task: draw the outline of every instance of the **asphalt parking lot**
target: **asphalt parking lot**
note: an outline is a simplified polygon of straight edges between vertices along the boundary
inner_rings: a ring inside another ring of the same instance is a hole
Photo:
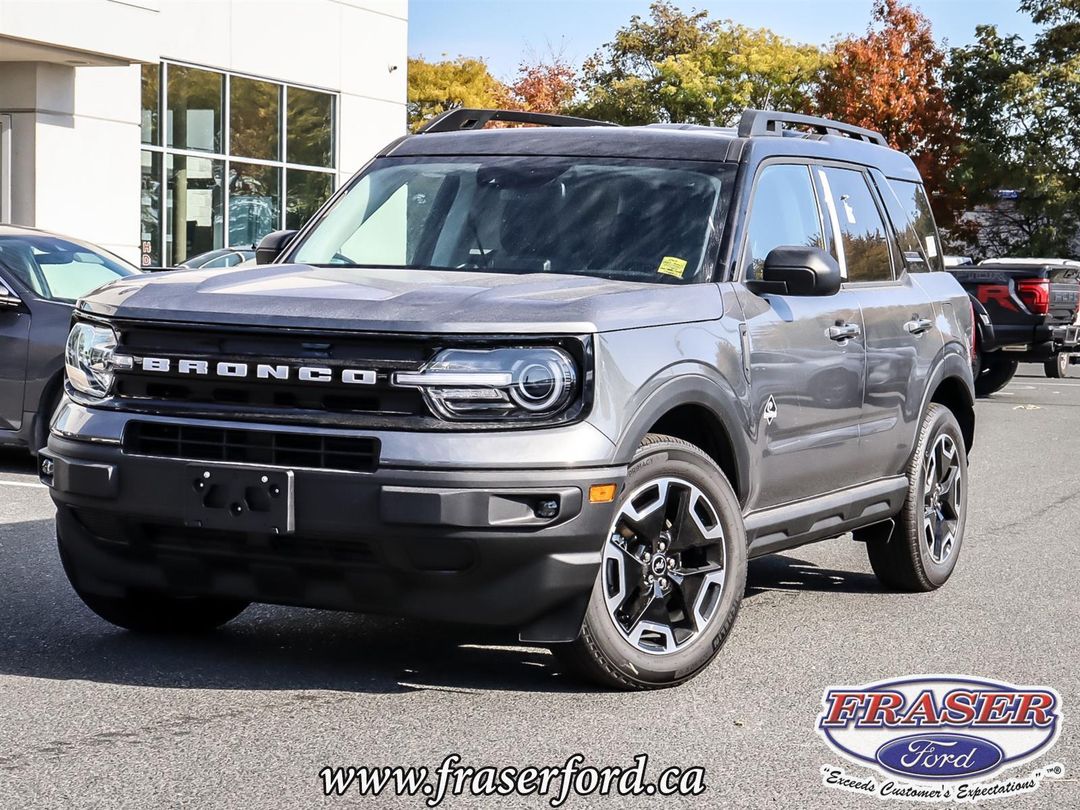
[[[1080,603],[1076,549],[1080,519],[1080,379],[1053,381],[1029,365],[1004,392],[978,403],[978,440],[972,459],[968,530],[957,574],[942,591],[924,596],[884,592],[872,575],[862,547],[845,538],[753,562],[741,615],[719,660],[703,675],[680,689],[644,694],[601,693],[562,678],[546,651],[518,647],[508,637],[407,622],[284,608],[254,607],[219,633],[201,639],[155,640],[115,630],[94,617],[71,592],[60,568],[53,539],[51,503],[27,459],[11,452],[0,457],[0,807],[277,808],[365,804],[359,796],[324,798],[316,775],[323,765],[436,765],[449,753],[460,754],[465,764],[559,764],[578,751],[593,765],[631,765],[635,754],[647,752],[653,767],[703,765],[709,790],[695,799],[643,800],[640,806],[757,807],[878,807],[880,800],[827,790],[821,785],[820,766],[838,761],[814,733],[823,688],[919,673],[956,673],[1057,688],[1064,701],[1064,734],[1046,760],[1065,763],[1065,779],[1047,781],[1036,794],[991,802],[992,807],[1080,807]],[[380,797],[368,806],[422,807],[422,799]],[[567,807],[635,805],[614,798],[569,801]],[[491,802],[491,806],[546,806],[542,799]],[[448,806],[487,806],[472,798]]]

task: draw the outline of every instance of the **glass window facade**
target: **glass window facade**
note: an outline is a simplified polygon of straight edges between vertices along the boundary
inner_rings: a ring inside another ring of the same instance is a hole
[[[165,62],[142,67],[141,260],[143,266],[173,266],[204,252],[227,247],[247,247],[275,229],[301,227],[335,189],[336,100],[334,94],[195,67]]]

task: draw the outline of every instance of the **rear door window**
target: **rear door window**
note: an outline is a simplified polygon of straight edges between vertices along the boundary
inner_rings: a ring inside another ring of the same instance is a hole
[[[870,282],[889,281],[894,278],[888,231],[876,201],[863,173],[857,170],[829,167],[817,168],[837,242],[837,256],[845,280],[853,282]]]

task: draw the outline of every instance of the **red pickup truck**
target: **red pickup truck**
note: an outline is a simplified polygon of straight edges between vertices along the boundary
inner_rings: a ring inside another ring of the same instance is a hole
[[[1066,377],[1071,364],[1080,362],[1080,326],[1077,318],[1080,307],[1080,262],[1060,259],[992,259],[973,265],[962,265],[947,268],[969,293],[975,314],[976,336],[974,363],[976,367],[975,389],[978,395],[987,396],[1003,388],[1015,374],[1019,362],[1042,362],[1048,377]]]

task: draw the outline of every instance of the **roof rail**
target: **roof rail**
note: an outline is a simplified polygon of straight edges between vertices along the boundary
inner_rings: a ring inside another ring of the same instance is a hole
[[[883,146],[888,146],[885,137],[878,132],[826,118],[785,112],[746,109],[742,115],[737,131],[738,137],[748,137],[769,135],[782,136],[785,129],[784,124],[790,124],[808,127],[823,135],[841,135]]]
[[[489,121],[499,121],[559,127],[608,126],[619,126],[613,123],[564,115],[495,109],[480,109],[456,108],[447,111],[431,119],[419,129],[417,133],[430,133],[482,129]]]

